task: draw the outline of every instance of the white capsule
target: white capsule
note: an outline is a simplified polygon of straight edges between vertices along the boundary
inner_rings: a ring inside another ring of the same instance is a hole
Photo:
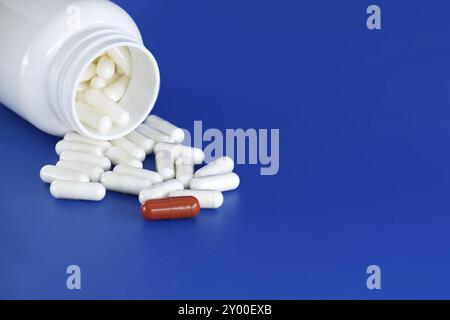
[[[124,126],[128,124],[130,117],[128,111],[123,108],[111,99],[101,91],[97,89],[91,89],[86,92],[86,100],[88,104],[95,108],[102,113],[110,117],[115,124],[120,126]]]
[[[87,82],[83,82],[79,84],[78,83],[77,89],[77,93],[85,93],[86,91],[90,89],[90,84]]]
[[[103,90],[104,93],[111,99],[116,102],[120,101],[123,97],[129,85],[130,80],[131,79],[126,76],[122,76],[116,81],[110,84],[105,88]]]
[[[177,127],[171,123],[155,115],[151,115],[146,119],[145,124],[154,129],[164,133],[171,137],[171,140],[175,143],[181,143],[184,141],[185,137],[184,131],[180,128]]]
[[[177,159],[175,163],[176,167],[176,179],[182,182],[185,188],[189,187],[190,183],[194,176],[194,163],[192,159],[190,158],[182,157]]]
[[[157,153],[164,150],[171,152],[173,158],[176,159],[180,157],[184,157],[191,158],[194,162],[194,164],[201,164],[203,161],[205,156],[203,151],[200,149],[178,144],[169,143],[163,142],[159,142],[161,143],[157,143],[154,149],[154,152]]]
[[[174,191],[169,194],[170,197],[182,197],[191,196],[196,198],[199,202],[202,209],[216,209],[221,207],[224,201],[223,193],[219,191],[201,190],[180,190],[178,191]]]
[[[133,176],[129,175],[120,174],[111,172],[105,172],[101,177],[101,183],[105,186],[107,190],[128,194],[137,195],[144,189],[148,188],[152,185],[148,180]]]
[[[179,145],[177,148],[179,149],[179,156],[182,157],[186,157],[191,158],[196,165],[202,164],[205,158],[205,154],[204,154],[203,150],[199,149],[200,148],[191,147],[183,145]]]
[[[102,167],[104,171],[110,170],[111,166],[111,161],[107,158],[103,156],[99,156],[91,154],[81,152],[71,151],[64,151],[66,152],[62,152],[60,156],[60,160],[78,161],[95,165]]]
[[[40,177],[43,182],[47,183],[51,183],[57,180],[79,181],[84,182],[89,182],[89,177],[85,174],[51,165],[46,165],[41,169],[40,173]]]
[[[112,78],[108,79],[106,79],[107,85],[108,86],[117,81],[118,81],[121,76],[116,72]]]
[[[132,71],[131,59],[131,55],[129,49],[125,47],[115,47],[115,48],[108,50],[107,53],[109,56],[115,63],[120,69],[122,71],[129,77],[131,76]]]
[[[64,136],[64,140],[68,141],[84,143],[94,145],[101,146],[104,150],[105,151],[111,147],[113,146],[107,141],[98,140],[87,137],[84,136],[72,131],[73,132],[69,132]]]
[[[99,181],[101,176],[104,172],[103,168],[102,167],[90,164],[77,161],[60,160],[55,166],[86,174],[89,178],[89,180],[93,182],[97,182]]]
[[[51,184],[50,191],[53,197],[60,199],[80,200],[93,201],[100,201],[105,198],[106,192],[105,187],[99,183],[80,182],[74,181],[56,181]]]
[[[163,181],[163,179],[159,173],[149,170],[143,169],[139,169],[137,168],[124,165],[118,165],[114,168],[113,172],[119,174],[129,175],[138,177],[144,179],[148,180],[151,184],[159,183]]]
[[[104,154],[102,147],[93,145],[76,142],[72,142],[64,140],[61,140],[56,144],[55,149],[56,153],[60,156],[62,152],[67,151],[74,151],[92,154],[94,155],[103,156]]]
[[[201,177],[193,179],[190,184],[190,188],[194,190],[210,190],[223,191],[221,192],[235,190],[239,186],[240,182],[239,176],[234,173],[229,173],[227,174]]]
[[[104,58],[102,57],[106,56],[106,52],[104,52],[100,54],[97,56],[98,57],[94,59],[93,62],[94,65],[97,65],[101,58]]]
[[[86,96],[85,92],[77,92],[76,95],[76,100],[75,98],[76,103],[80,102],[86,104]]]
[[[80,78],[80,83],[86,82],[91,80],[96,74],[96,67],[92,62],[83,73],[81,79]]]
[[[169,151],[172,155],[174,158],[178,158],[180,156],[179,153],[180,148],[177,148],[178,144],[171,143],[167,142],[159,142],[155,145],[154,150],[155,153],[162,151]]]
[[[142,190],[139,195],[139,200],[141,204],[149,200],[158,199],[168,197],[171,192],[184,189],[183,184],[179,181],[175,179],[169,180],[164,182],[155,184],[149,188]]]
[[[195,177],[202,177],[206,176],[224,174],[228,173],[233,172],[234,168],[234,160],[229,157],[221,157],[211,162],[207,165],[201,168],[195,172]]]
[[[116,67],[114,62],[108,57],[107,56],[103,56],[98,60],[97,65],[96,72],[98,76],[106,80],[111,79],[114,75],[116,71]]]
[[[106,153],[106,157],[109,158],[114,165],[120,165],[118,164],[126,165],[142,169],[143,165],[141,161],[137,159],[132,156],[127,152],[121,148],[119,147],[113,147],[109,149],[108,149]]]
[[[119,147],[127,152],[133,157],[141,161],[144,161],[146,157],[146,154],[144,150],[138,147],[126,138],[118,138],[120,139],[112,140],[111,142],[113,146]]]
[[[142,134],[136,131],[132,132],[126,136],[127,139],[137,146],[144,150],[146,154],[147,155],[151,154],[155,145],[155,141],[146,137]]]
[[[100,77],[96,76],[97,77],[92,78],[90,82],[90,87],[94,89],[98,89],[100,90],[104,89],[107,85],[107,84],[106,80]]]
[[[111,118],[107,116],[102,114],[95,109],[85,103],[80,101],[76,101],[76,108],[79,119],[82,123],[101,133],[104,133],[108,131],[112,128],[112,122]],[[85,100],[85,94],[84,97]]]
[[[143,124],[137,128],[137,131],[142,134],[148,138],[153,140],[157,143],[162,142],[172,142],[171,137],[144,124]]]
[[[155,156],[155,160],[157,172],[161,175],[164,180],[169,180],[175,178],[174,160],[170,152],[165,150],[162,151],[158,152]]]

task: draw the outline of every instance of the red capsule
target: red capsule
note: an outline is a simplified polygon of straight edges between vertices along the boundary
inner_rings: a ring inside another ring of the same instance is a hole
[[[195,197],[188,196],[186,197],[176,197],[153,200],[146,201],[141,208],[141,213],[144,218],[148,220],[158,220],[177,219],[190,218],[194,217],[199,213],[200,209],[200,205],[198,201]]]

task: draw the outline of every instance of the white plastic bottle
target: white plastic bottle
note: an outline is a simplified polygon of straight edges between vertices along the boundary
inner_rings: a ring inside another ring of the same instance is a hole
[[[0,0],[0,41],[2,48],[0,52],[0,102],[40,129],[50,134],[61,136],[70,131],[77,131],[91,138],[103,140],[113,140],[128,134],[144,121],[154,106],[159,92],[160,78],[158,66],[152,54],[144,47],[140,33],[132,18],[122,9],[108,0]],[[97,58],[110,49],[127,47],[131,54],[131,69],[132,75],[128,89],[119,104],[130,112],[130,120],[126,126],[117,126],[105,133],[97,132],[82,124],[75,109],[76,90],[85,69]]]

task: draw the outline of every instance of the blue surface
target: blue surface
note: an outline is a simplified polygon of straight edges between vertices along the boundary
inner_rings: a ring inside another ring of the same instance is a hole
[[[41,166],[57,161],[53,148],[58,139],[40,132],[5,108],[0,108],[2,182],[0,188],[0,298],[236,298],[374,298],[450,298],[449,204],[450,182],[450,89],[449,1],[375,1],[382,9],[382,31],[368,31],[365,24],[368,1],[237,1],[179,0],[126,1],[116,1],[134,17],[141,29],[146,43],[158,60],[162,75],[162,91],[154,112],[186,128],[192,129],[194,120],[202,120],[205,128],[279,128],[281,133],[280,170],[278,176],[259,176],[259,166],[243,165],[236,167],[243,183],[238,191],[226,194],[225,204],[220,210],[202,212],[195,220],[149,223],[140,218],[138,201],[134,197],[109,193],[106,200],[97,204],[54,200],[38,176]],[[366,287],[366,267],[373,263],[382,268],[382,291],[369,291]],[[82,291],[66,290],[66,266],[76,264],[82,268]]]

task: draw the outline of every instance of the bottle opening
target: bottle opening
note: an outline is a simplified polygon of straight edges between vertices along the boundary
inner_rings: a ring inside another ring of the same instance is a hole
[[[138,44],[130,43],[115,44],[100,51],[96,52],[80,70],[72,96],[72,114],[79,132],[89,137],[101,140],[113,140],[128,134],[137,128],[146,118],[153,108],[159,92],[160,78],[158,66],[154,57],[146,48]],[[106,78],[101,77],[96,73],[100,69],[106,73]],[[114,66],[114,74],[111,78],[111,61]],[[103,63],[104,68],[100,67],[100,63]]]

